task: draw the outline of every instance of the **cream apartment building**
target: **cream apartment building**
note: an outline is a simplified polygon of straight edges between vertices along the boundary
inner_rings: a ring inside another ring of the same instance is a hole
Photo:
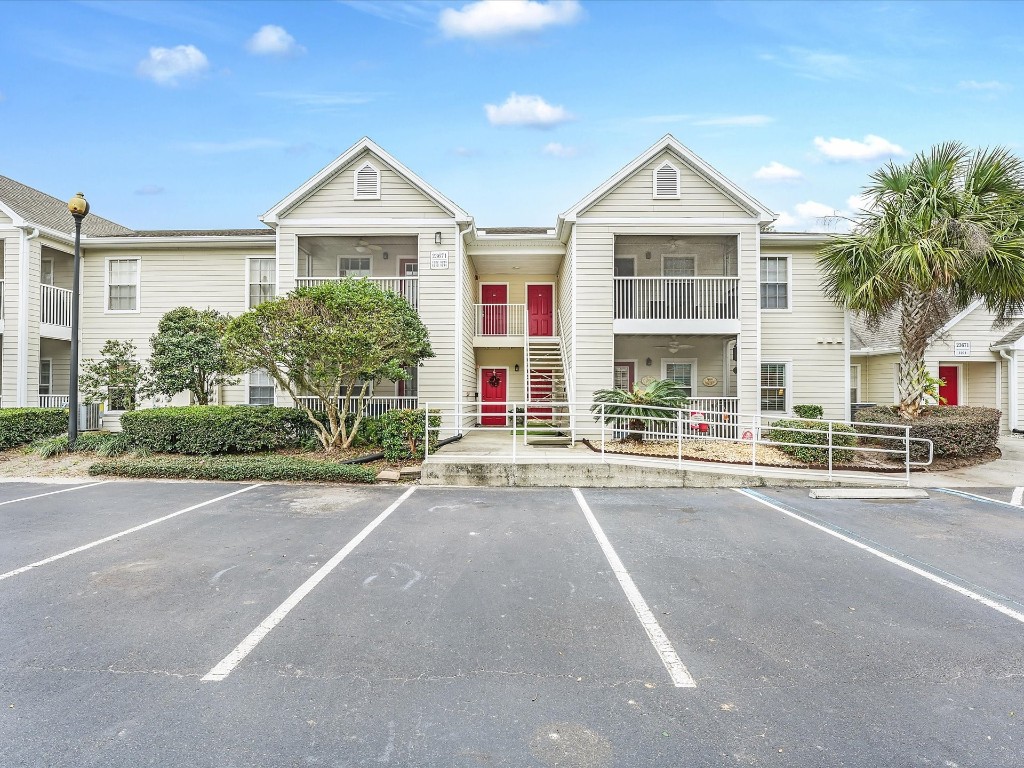
[[[251,230],[137,231],[90,214],[83,228],[82,358],[94,357],[106,339],[133,339],[144,357],[161,315],[176,306],[210,307],[233,314],[294,288],[347,277],[365,277],[407,298],[428,327],[436,357],[423,363],[410,382],[379,382],[374,389],[373,409],[443,403],[475,410],[482,424],[506,424],[509,400],[589,402],[596,390],[656,378],[674,378],[689,392],[694,408],[709,412],[780,415],[802,402],[823,405],[826,418],[847,419],[852,401],[892,402],[885,356],[895,350],[870,347],[873,341],[821,295],[815,255],[827,235],[766,231],[776,215],[669,134],[558,216],[551,227],[487,227],[366,137],[259,217],[263,226]],[[65,405],[68,391],[72,220],[62,201],[0,176],[0,236],[3,242],[2,406]],[[972,357],[962,363],[961,403],[1003,405],[1009,427],[1018,426],[1023,332],[993,335],[972,326]],[[218,394],[222,403],[289,404],[265,375],[254,371]],[[945,353],[936,352],[937,373]]]

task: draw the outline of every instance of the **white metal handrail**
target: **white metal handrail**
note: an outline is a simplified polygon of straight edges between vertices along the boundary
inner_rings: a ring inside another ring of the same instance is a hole
[[[44,284],[40,286],[40,322],[58,326],[71,327],[72,303],[72,290]]]
[[[614,319],[663,320],[684,319],[707,320],[739,319],[738,277],[614,277]]]
[[[525,321],[526,315],[526,304],[474,304],[474,333],[478,336],[524,336],[526,329]]]
[[[418,308],[418,277],[365,277],[359,279],[366,279],[376,284],[384,290],[395,293],[406,299],[413,308]],[[326,283],[339,282],[349,278],[334,276],[323,277],[307,276],[298,276],[296,280],[296,287],[311,287]]]
[[[373,396],[363,399],[363,416],[378,416],[391,410],[414,409],[418,408],[418,398],[414,396]],[[314,410],[323,410],[324,406],[322,399],[316,396],[301,396],[296,399],[296,406],[302,403]],[[358,400],[354,398],[349,403],[349,411],[355,413],[358,406]]]

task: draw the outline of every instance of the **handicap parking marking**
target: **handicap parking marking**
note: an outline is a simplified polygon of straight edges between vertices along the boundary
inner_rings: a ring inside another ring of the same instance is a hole
[[[263,484],[255,484],[188,507],[82,545],[4,573],[0,574],[0,581],[19,575],[51,563],[82,552],[166,521],[195,510],[238,495],[260,487]],[[92,487],[101,483],[98,483],[80,487]]]
[[[823,521],[818,521],[809,516],[784,506],[759,492],[748,489],[735,488],[734,491],[751,499],[838,539],[876,556],[890,563],[963,595],[1019,622],[1024,624],[1024,611],[1015,610],[993,598],[955,582],[951,579],[962,580],[952,574],[939,575],[942,571],[927,564],[915,565],[905,554],[901,557],[883,551],[875,546],[860,538],[855,533]],[[991,593],[1000,600],[1012,602],[1011,598]],[[1007,503],[989,500],[1001,504]]]
[[[0,506],[3,506],[16,503],[40,498],[94,487],[112,482],[108,480],[104,480],[75,486],[63,488],[59,490],[46,492],[4,501],[0,502]]]
[[[697,688],[697,683],[683,663],[614,549],[580,490],[574,487],[572,491],[600,546],[628,600],[670,676],[675,687],[684,688]]]
[[[284,618],[366,538],[409,498],[416,489],[414,485],[368,524],[347,544],[298,588],[227,655],[202,678],[202,682],[220,682],[227,678],[231,673]]]

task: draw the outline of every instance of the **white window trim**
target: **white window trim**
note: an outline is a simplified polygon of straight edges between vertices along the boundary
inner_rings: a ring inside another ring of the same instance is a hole
[[[697,358],[663,358],[661,360],[661,379],[667,379],[667,368],[669,364],[689,364],[691,368],[691,374],[690,393],[687,398],[693,398],[697,385],[696,381],[697,373]]]
[[[344,254],[338,254],[336,261],[336,275],[338,278],[342,278],[341,273],[342,269],[341,264],[342,259],[369,259],[369,274],[361,276],[356,279],[363,279],[373,276],[374,259],[372,255],[365,255],[360,254],[356,255]]]
[[[681,181],[679,168],[672,163],[666,160],[657,166],[654,170],[652,177],[652,195],[654,199],[680,199],[681,195]],[[671,168],[675,175],[675,193],[667,195],[658,194],[658,175],[660,171],[666,167]]]
[[[48,396],[53,394],[53,363],[52,358],[40,358],[39,373],[39,378],[37,387],[37,394]],[[42,371],[43,363],[48,363],[48,378],[46,382],[47,392],[45,393],[38,391],[42,389],[43,383]]]
[[[858,397],[850,402],[864,402],[862,397],[863,393],[862,386],[863,381],[862,364],[858,363],[850,363],[851,378],[850,379],[851,383],[850,390],[856,389]]]
[[[44,285],[55,285],[55,265],[53,257],[42,257],[40,261],[40,283]],[[44,265],[49,264],[50,277],[51,281],[50,283],[45,283],[43,277],[45,272]]]
[[[634,387],[641,377],[639,373],[639,368],[640,366],[638,358],[629,359],[623,358],[613,360],[613,379],[612,386],[615,387],[614,378],[614,369],[624,364],[632,364],[633,368],[633,374],[634,380],[633,385]]]
[[[696,255],[684,254],[676,254],[661,254],[661,277],[668,277],[665,272],[665,263],[667,259],[689,259],[693,265],[693,277],[697,276],[696,272],[697,260]],[[689,278],[677,276],[671,276],[677,279],[689,279]]]
[[[793,294],[793,261],[792,254],[786,254],[762,253],[759,256],[758,267],[758,305],[761,312],[774,314],[791,313],[793,312],[794,299]],[[787,307],[784,309],[770,309],[761,307],[761,294],[760,289],[762,284],[760,266],[761,260],[766,258],[785,259],[787,263]]]
[[[251,261],[256,259],[267,260],[271,260],[275,262],[274,271],[274,282],[272,284],[274,288],[274,298],[276,298],[278,293],[277,272],[277,257],[276,256],[249,256],[245,257],[245,291],[243,299],[243,305],[246,311],[254,308],[250,303],[250,289],[253,284],[251,281]]]
[[[137,256],[110,256],[105,258],[104,273],[104,314],[141,314],[141,257]],[[113,261],[135,261],[137,265],[136,268],[136,308],[132,310],[116,310],[110,309],[110,263]]]
[[[254,385],[251,380],[252,376],[251,372],[246,372],[246,382],[245,399],[247,405],[251,405],[250,398],[250,391],[252,386],[265,386],[263,385]],[[273,405],[276,406],[278,402],[277,385],[276,381],[270,376],[271,386],[273,387],[274,395],[274,400]]]
[[[381,197],[381,171],[373,163],[366,161],[356,169],[353,175],[353,200],[379,200]],[[359,174],[367,167],[371,168],[374,172],[376,177],[376,188],[374,195],[359,194],[358,189],[358,182]]]
[[[758,372],[758,393],[757,397],[759,413],[771,415],[781,415],[792,416],[793,381],[792,370],[793,368],[791,360],[781,359],[762,359],[759,366],[770,365],[783,365],[785,368],[784,376],[785,386],[785,411],[765,410],[761,408],[761,391],[764,387],[760,384],[761,378],[761,372],[759,367]]]

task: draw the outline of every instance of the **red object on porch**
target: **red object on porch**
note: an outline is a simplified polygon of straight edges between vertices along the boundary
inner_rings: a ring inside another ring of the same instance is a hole
[[[494,306],[484,306],[483,311],[483,334],[488,335],[507,335],[507,300],[508,286],[503,284],[486,284],[481,287],[481,304]]]
[[[503,426],[507,424],[507,408],[506,404],[507,382],[507,368],[482,368],[481,373],[481,425],[486,426]]]
[[[954,406],[959,404],[958,397],[958,382],[959,366],[939,366],[939,378],[945,382],[939,389],[940,404]]]
[[[536,336],[549,337],[554,335],[553,322],[553,285],[531,285],[527,286],[527,297],[529,324],[529,336]]]

